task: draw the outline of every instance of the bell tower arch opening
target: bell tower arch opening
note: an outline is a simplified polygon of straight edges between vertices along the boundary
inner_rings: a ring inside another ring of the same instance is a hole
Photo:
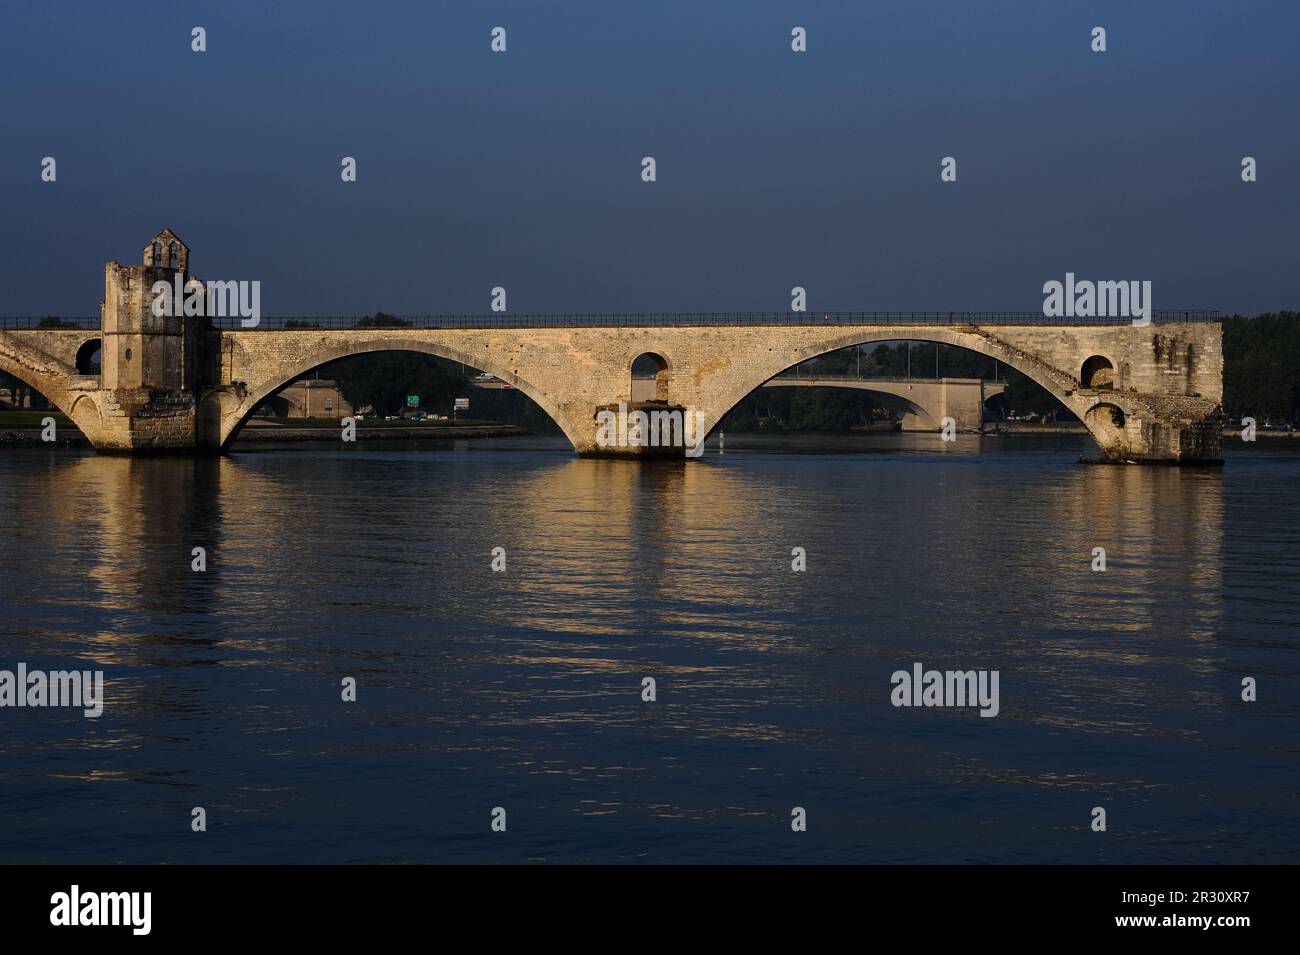
[[[188,246],[169,228],[164,228],[144,248],[143,265],[147,267],[166,268],[182,271],[188,271]]]

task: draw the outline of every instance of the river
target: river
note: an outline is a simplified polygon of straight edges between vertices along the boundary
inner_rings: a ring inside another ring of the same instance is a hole
[[[1300,781],[1300,444],[1230,442],[1223,469],[1087,466],[1085,436],[964,436],[946,446],[933,435],[779,438],[733,435],[692,463],[579,460],[554,438],[346,445],[238,446],[228,457],[126,459],[64,449],[14,448],[0,452],[0,668],[102,669],[105,711],[95,720],[74,709],[0,708],[0,862],[1295,862]],[[914,667],[999,672],[1000,711],[892,706],[891,674]],[[1094,806],[1106,809],[1106,832],[1091,831]],[[1257,681],[1257,702],[1241,700],[1244,677]],[[191,831],[193,808],[206,810],[207,831]],[[807,831],[791,831],[795,806],[806,812]],[[491,830],[494,808],[505,809],[506,832]],[[204,547],[206,570],[192,570],[193,548]],[[806,571],[792,571],[793,548],[806,553]],[[1096,547],[1106,549],[1106,570],[1092,570]],[[356,702],[342,700],[346,679],[356,680]],[[494,548],[504,548],[505,571],[492,570]]]

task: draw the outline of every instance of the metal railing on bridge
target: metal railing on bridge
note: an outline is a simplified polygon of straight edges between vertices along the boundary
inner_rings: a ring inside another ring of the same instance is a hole
[[[632,313],[515,313],[358,316],[262,316],[255,327],[245,329],[239,317],[209,319],[213,328],[253,331],[280,330],[351,330],[389,327],[462,329],[489,328],[673,327],[806,325],[817,326],[856,325],[1046,325],[1114,326],[1131,324],[1132,319],[1120,317],[1072,317],[1050,318],[1036,311],[829,311],[825,312],[654,312]],[[99,317],[0,317],[0,329],[40,329],[99,328]],[[1153,324],[1206,323],[1220,320],[1216,310],[1163,308],[1153,310],[1151,319]]]
[[[100,316],[86,317],[21,316],[4,317],[0,315],[0,330],[7,329],[43,329],[47,328],[53,330],[78,328],[83,329],[98,329],[100,325]]]

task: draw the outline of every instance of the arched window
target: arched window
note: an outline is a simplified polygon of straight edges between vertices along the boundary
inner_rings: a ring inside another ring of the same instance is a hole
[[[181,264],[180,259],[180,250],[177,243],[171,242],[169,248],[169,266],[174,269],[180,268]]]
[[[152,260],[151,264],[155,266],[162,266],[162,246],[160,242],[154,242],[152,245]]]
[[[79,347],[76,357],[76,371],[82,375],[101,375],[101,341],[98,337],[87,341]]]
[[[1115,378],[1114,367],[1110,360],[1102,356],[1091,356],[1084,362],[1081,370],[1080,379],[1082,386],[1087,389],[1102,390],[1112,390],[1115,385]]]
[[[637,357],[633,362],[631,368],[631,402],[667,401],[668,391],[668,365],[665,359],[654,353],[647,352]]]

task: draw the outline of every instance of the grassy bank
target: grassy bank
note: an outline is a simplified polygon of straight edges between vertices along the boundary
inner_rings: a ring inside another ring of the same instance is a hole
[[[72,425],[68,418],[59,411],[23,411],[0,411],[0,428],[40,429],[44,418],[49,417],[54,419],[57,429]]]
[[[499,426],[496,421],[463,418],[456,421],[424,421],[368,419],[356,421],[357,429],[386,428],[457,428],[461,427],[476,428]],[[299,429],[326,429],[337,430],[341,428],[341,418],[314,418],[304,417],[302,418],[252,418],[245,427]]]

